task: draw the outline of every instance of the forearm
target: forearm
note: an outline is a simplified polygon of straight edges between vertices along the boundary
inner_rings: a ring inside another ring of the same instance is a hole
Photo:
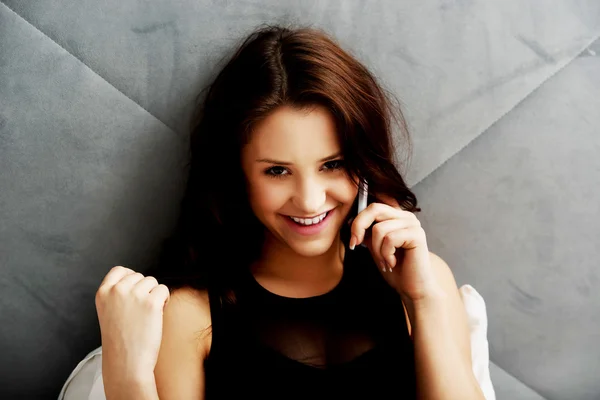
[[[450,334],[450,321],[445,310],[444,295],[439,295],[416,304],[406,301],[405,302],[411,323],[414,348],[418,400],[486,400],[473,373],[471,365],[466,363],[464,357],[461,353],[456,341]]]
[[[107,400],[159,400],[156,384],[153,374],[146,376],[128,376],[119,372],[109,370],[108,368],[103,368],[103,380],[105,395]]]

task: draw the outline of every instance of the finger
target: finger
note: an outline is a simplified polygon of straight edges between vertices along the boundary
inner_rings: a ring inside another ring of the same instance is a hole
[[[112,287],[117,288],[121,289],[119,290],[124,290],[131,291],[131,290],[137,283],[143,279],[144,279],[144,275],[141,274],[141,273],[135,272],[132,274],[130,274],[124,277]]]
[[[126,267],[120,266],[115,266],[110,270],[101,283],[100,287],[104,286],[108,288],[113,286],[117,283],[123,278],[128,275],[135,273],[136,272]]]
[[[152,289],[149,296],[152,300],[156,302],[157,306],[163,307],[169,302],[170,298],[170,292],[167,286],[163,284],[159,284],[159,285]]]
[[[389,233],[384,239],[380,250],[389,268],[393,269],[397,265],[397,260],[395,256],[397,249],[402,248],[406,241],[408,234],[408,229],[401,229]]]
[[[382,247],[384,240],[391,232],[405,228],[409,221],[400,219],[392,219],[384,221],[375,224],[371,230],[371,252],[378,266],[385,272],[387,268],[388,253],[384,252]],[[391,250],[387,249],[388,252]]]
[[[371,203],[367,208],[357,215],[351,225],[351,233],[356,239],[355,245],[362,243],[364,239],[366,230],[375,222],[401,217],[401,210],[396,209],[382,203]]]
[[[388,233],[382,242],[381,251],[389,267],[394,268],[397,264],[396,251],[401,248],[406,249],[412,249],[418,246],[419,241],[421,240],[420,233],[422,233],[422,229],[416,226],[412,226],[407,228],[392,231]]]
[[[148,276],[143,278],[143,279],[136,283],[132,291],[139,295],[146,295],[150,293],[157,285],[158,287],[158,282],[155,277],[150,276]]]

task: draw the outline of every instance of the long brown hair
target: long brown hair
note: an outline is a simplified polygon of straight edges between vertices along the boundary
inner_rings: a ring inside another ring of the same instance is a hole
[[[349,176],[367,178],[370,194],[382,193],[396,199],[405,210],[419,212],[416,196],[407,187],[394,160],[395,149],[392,131],[396,126],[409,144],[406,122],[394,97],[386,93],[365,66],[338,45],[334,39],[320,29],[305,27],[295,29],[271,25],[258,28],[245,39],[207,89],[204,100],[193,117],[190,140],[189,176],[176,232],[166,243],[155,276],[172,288],[183,286],[206,287],[208,281],[226,287],[236,273],[257,258],[262,244],[264,228],[250,209],[240,158],[241,149],[247,142],[254,126],[277,108],[284,105],[302,109],[317,105],[325,106],[334,116],[346,170]],[[347,245],[349,238],[349,227],[345,223],[340,235]],[[369,201],[377,201],[375,195]]]

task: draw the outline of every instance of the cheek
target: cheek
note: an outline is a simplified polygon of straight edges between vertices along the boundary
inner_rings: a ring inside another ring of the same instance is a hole
[[[338,191],[340,198],[339,200],[344,203],[348,206],[351,206],[355,199],[358,194],[358,188],[354,186],[354,184],[348,179],[343,181],[339,187]]]
[[[281,208],[285,202],[285,192],[275,185],[271,185],[267,182],[262,182],[259,184],[254,184],[250,193],[250,202],[255,213],[261,219],[263,218],[258,214],[265,214],[274,212]]]

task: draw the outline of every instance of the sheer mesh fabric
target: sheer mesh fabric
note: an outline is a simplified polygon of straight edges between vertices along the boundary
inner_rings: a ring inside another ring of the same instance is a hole
[[[330,293],[310,298],[287,298],[270,293],[254,280],[250,281],[253,299],[252,306],[248,310],[252,317],[248,321],[252,334],[259,344],[290,359],[312,367],[322,369],[347,363],[371,350],[375,346],[377,332],[373,331],[372,321],[362,301],[360,293],[350,294],[346,279],[348,272],[346,272],[340,283]]]
[[[415,399],[414,352],[408,332],[401,300],[397,293],[389,287],[374,264],[368,250],[362,247],[350,252],[347,248],[342,279],[334,289],[323,295],[307,298],[285,298],[272,293],[261,286],[248,271],[237,290],[235,304],[220,304],[215,298],[211,297],[211,315],[213,323],[211,352],[205,366],[207,399],[252,398],[271,399],[315,399],[336,397],[373,398],[390,395],[397,399]]]

